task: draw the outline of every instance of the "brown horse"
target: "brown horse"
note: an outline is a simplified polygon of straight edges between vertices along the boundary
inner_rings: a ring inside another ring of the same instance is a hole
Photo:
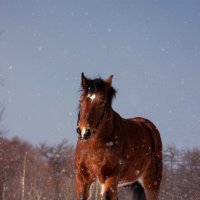
[[[129,119],[125,119],[112,109],[112,103],[113,97],[115,97],[116,91],[112,86],[112,76],[105,80],[101,79],[102,78],[90,79],[86,78],[82,72],[81,84],[82,88],[82,93],[80,97],[80,105],[77,126],[77,131],[79,138],[77,143],[75,155],[76,177],[76,182],[77,200],[87,200],[89,197],[89,190],[91,183],[98,179],[98,180],[102,187],[101,194],[103,200],[116,200],[118,195],[118,187],[122,186],[131,185],[141,190],[145,191],[144,199],[151,200],[157,200],[162,176],[162,145],[160,135],[153,123],[146,119],[140,117]],[[138,197],[140,200],[142,197]]]

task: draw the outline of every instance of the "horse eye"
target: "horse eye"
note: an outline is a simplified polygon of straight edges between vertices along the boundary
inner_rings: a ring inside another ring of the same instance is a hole
[[[101,105],[99,106],[104,106],[105,104],[104,100],[103,102],[102,100],[99,104]]]

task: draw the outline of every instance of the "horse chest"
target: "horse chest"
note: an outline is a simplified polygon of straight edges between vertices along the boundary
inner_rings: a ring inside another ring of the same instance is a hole
[[[84,162],[84,164],[91,173],[92,171],[94,175],[95,174],[96,177],[99,174],[106,173],[103,171],[108,170],[106,171],[110,170],[108,168],[108,165],[110,169],[113,169],[116,165],[118,163],[116,155],[110,148],[106,147],[100,147],[102,148],[97,148],[91,151],[86,151],[82,158],[82,162]]]

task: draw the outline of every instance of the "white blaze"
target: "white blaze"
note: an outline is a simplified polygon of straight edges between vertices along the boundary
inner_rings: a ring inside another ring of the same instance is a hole
[[[95,99],[96,95],[94,94],[88,94],[87,97],[91,99],[93,101]]]
[[[86,130],[86,128],[81,128],[81,136],[84,137]]]

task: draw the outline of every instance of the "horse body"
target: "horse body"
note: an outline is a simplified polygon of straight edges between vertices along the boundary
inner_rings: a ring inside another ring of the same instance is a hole
[[[162,175],[162,146],[159,133],[153,123],[146,119],[142,118],[125,119],[113,110],[111,106],[106,104],[101,115],[101,120],[94,134],[90,135],[89,139],[85,140],[78,140],[75,155],[76,177],[77,199],[87,200],[89,196],[89,188],[92,182],[97,178],[102,186],[102,199],[110,199],[112,200],[117,199],[117,187],[133,184],[136,180],[143,186],[147,200],[154,200],[158,198],[158,193]],[[79,120],[79,127],[80,125],[81,117]],[[84,121],[86,117],[84,116]]]

